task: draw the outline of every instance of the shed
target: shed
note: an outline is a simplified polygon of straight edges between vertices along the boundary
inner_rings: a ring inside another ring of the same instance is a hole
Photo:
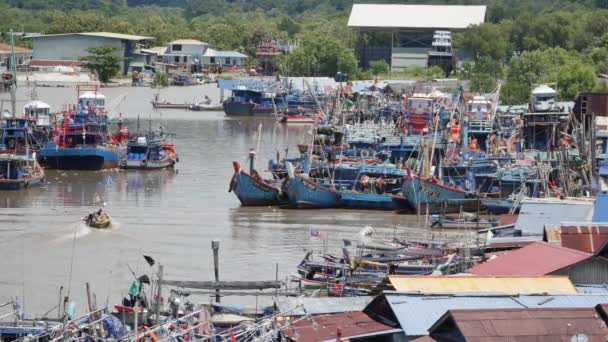
[[[608,283],[608,259],[604,258],[602,248],[595,254],[587,253],[577,250],[549,244],[544,242],[535,242],[520,249],[508,252],[468,269],[470,273],[481,276],[531,276],[554,275],[567,275],[574,284],[601,284]]]
[[[499,309],[552,308],[592,308],[599,304],[606,303],[608,295],[560,295],[556,296],[540,295],[505,296],[473,294],[445,295],[415,295],[388,291],[373,300],[364,310],[369,316],[393,326],[397,324],[406,338],[411,338],[428,335],[428,331],[440,317],[444,315],[448,310],[463,309]]]
[[[76,62],[89,54],[86,50],[90,48],[102,46],[111,46],[117,48],[117,55],[124,59],[122,67],[122,71],[126,74],[129,71],[131,59],[138,56],[138,45],[155,38],[150,37],[107,32],[84,32],[80,33],[53,34],[43,35],[32,35],[24,37],[33,40],[33,63],[30,65],[36,65],[35,61],[62,61],[63,63]]]
[[[533,235],[542,236],[545,227],[560,224],[563,222],[590,222],[592,218],[594,207],[594,201],[579,199],[569,199],[531,198],[522,200],[519,216],[515,224],[515,229],[521,231],[523,235]]]
[[[3,67],[7,69],[11,69],[11,57],[13,49],[9,44],[0,43],[0,67]],[[24,47],[15,46],[14,48],[16,65],[21,65],[26,64],[26,62],[32,58],[32,50]]]
[[[513,295],[522,294],[538,294],[542,293],[553,294],[577,294],[576,289],[567,277],[563,276],[544,277],[540,277],[532,275],[524,276],[471,276],[395,276],[388,277],[391,284],[395,290],[402,292],[414,292],[430,294],[434,293],[441,294],[468,293],[496,293]]]
[[[289,341],[315,342],[316,341],[335,341],[341,339],[352,341],[361,341],[369,338],[396,334],[400,334],[402,330],[375,320],[363,312],[352,312],[329,315],[324,315],[308,317],[302,320],[293,321],[287,321],[281,330],[282,335]]]
[[[584,341],[605,341],[608,337],[608,328],[605,321],[601,317],[598,310],[603,311],[602,306],[595,308],[582,308],[502,309],[449,310],[428,330],[431,338],[441,341],[510,341],[515,342],[522,341],[580,341],[572,336],[585,336]]]

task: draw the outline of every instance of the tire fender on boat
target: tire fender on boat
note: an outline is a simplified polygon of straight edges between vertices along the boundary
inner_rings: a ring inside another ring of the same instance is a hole
[[[119,166],[124,167],[128,166],[127,165],[127,161],[124,159],[122,159],[119,164]]]
[[[140,164],[144,167],[148,165],[148,161],[149,160],[145,159],[143,160],[142,160]]]

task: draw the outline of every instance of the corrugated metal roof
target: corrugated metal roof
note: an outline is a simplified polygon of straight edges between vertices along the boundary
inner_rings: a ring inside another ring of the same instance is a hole
[[[592,222],[608,222],[608,194],[597,194],[596,199],[594,211],[592,218]]]
[[[559,238],[561,246],[578,250],[589,253],[597,253],[608,240],[608,223],[595,223],[591,224],[587,223],[568,223],[566,224],[562,224],[559,230]]]
[[[431,5],[410,5],[388,4],[354,4],[352,8],[348,22],[348,27],[369,28],[401,28],[405,29],[410,28],[435,30],[439,29],[462,30],[472,25],[482,24],[485,20],[486,6]]]
[[[401,294],[389,291],[382,295],[386,300],[404,332],[405,336],[422,336],[428,334],[428,330],[447,310],[462,309],[486,309],[509,308],[558,308],[562,307],[592,308],[599,304],[608,303],[608,295],[558,295],[554,296],[542,295],[502,296],[477,296],[473,295],[459,296],[418,296]],[[372,311],[371,304],[365,311]]]
[[[515,225],[515,230],[521,230],[523,235],[543,235],[543,231],[546,226],[557,225],[563,222],[590,222],[592,217],[594,205],[593,201],[549,199],[544,198],[542,199],[523,199],[519,215]]]
[[[393,287],[398,291],[409,292],[450,294],[459,293],[482,293],[509,294],[513,295],[518,294],[577,294],[576,289],[567,276],[535,277],[488,277],[466,276],[388,276]]]
[[[165,46],[161,46],[157,47],[154,47],[146,49],[141,49],[140,51],[144,53],[154,54],[159,55],[165,54],[165,53],[168,48]]]
[[[353,312],[340,314],[313,316],[296,322],[281,330],[282,334],[294,341],[301,341],[306,342],[336,340],[338,328],[342,334],[342,338],[350,338],[354,336],[367,335],[374,333],[385,332],[387,333],[396,332],[395,328],[376,321],[363,312]]]
[[[508,341],[534,341],[538,338],[549,341],[569,341],[574,334],[584,334],[592,341],[605,341],[608,336],[608,328],[603,320],[599,317],[595,308],[551,308],[549,309],[493,309],[471,310],[450,310],[430,330],[431,336],[438,328],[444,333],[451,332],[451,323],[455,323],[455,329],[468,341]],[[443,323],[449,319],[450,326],[442,327]]]
[[[45,34],[47,35],[40,34],[24,36],[23,38],[37,38],[54,37],[74,35],[92,36],[99,37],[112,38],[124,40],[140,41],[143,40],[152,40],[156,38],[152,37],[142,36],[107,32],[85,32],[81,33],[75,33],[53,34]]]
[[[278,297],[274,299],[279,312],[289,312],[288,316],[297,316],[312,315],[327,314],[349,312],[362,311],[373,298],[373,297],[362,296],[360,297],[334,297],[318,298],[296,297]]]
[[[469,273],[484,276],[540,276],[548,274],[591,258],[592,254],[583,252],[576,250],[550,244],[543,242],[536,242],[519,249],[508,252],[468,269]]]
[[[243,54],[236,51],[221,51],[210,48],[208,48],[205,53],[204,56],[210,57],[229,58],[248,58],[248,56]]]

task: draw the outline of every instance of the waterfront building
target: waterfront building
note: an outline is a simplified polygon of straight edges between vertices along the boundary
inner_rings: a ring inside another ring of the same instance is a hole
[[[11,58],[12,50],[9,44],[0,43],[0,72],[4,70],[11,70]],[[24,47],[15,46],[14,50],[15,54],[15,60],[17,67],[18,67],[24,64],[32,58],[32,50]]]
[[[52,68],[58,66],[82,66],[83,62],[79,59],[88,55],[87,49],[102,46],[112,46],[118,49],[116,53],[123,58],[121,71],[124,75],[132,70],[132,67],[139,68],[141,60],[140,46],[144,45],[149,41],[155,38],[149,37],[116,33],[102,32],[84,32],[82,33],[50,34],[44,35],[32,35],[24,37],[32,40],[33,48],[33,57],[29,64],[38,68]]]
[[[360,63],[363,68],[369,67],[369,61],[383,60],[390,64],[392,70],[399,71],[411,67],[426,67],[434,65],[440,66],[446,70],[451,70],[456,60],[464,60],[472,57],[470,52],[463,49],[451,49],[451,33],[464,31],[468,26],[482,24],[485,20],[487,6],[435,5],[366,4],[353,4],[348,23],[349,27],[360,32],[368,33],[383,39],[373,39],[370,43],[358,46],[357,51]]]

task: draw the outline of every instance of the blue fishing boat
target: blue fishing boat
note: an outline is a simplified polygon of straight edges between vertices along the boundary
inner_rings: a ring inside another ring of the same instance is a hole
[[[287,195],[291,206],[304,209],[315,208],[332,208],[339,207],[341,204],[339,191],[336,190],[330,186],[324,186],[316,182],[308,176],[308,166],[304,165],[304,172],[300,175],[296,175],[292,164],[287,162],[287,167],[289,179],[287,187]]]
[[[0,157],[0,190],[18,190],[40,184],[44,179],[44,171],[37,161],[35,155],[16,155],[2,154]]]
[[[63,113],[61,122],[55,125],[54,136],[54,141],[48,143],[40,150],[39,161],[44,167],[65,170],[98,170],[118,167],[120,161],[124,156],[127,149],[119,142],[109,136],[107,114],[104,110],[105,97],[97,92],[96,86],[90,87],[78,85],[78,108],[73,108]]]
[[[282,203],[283,194],[280,185],[281,185],[280,181],[275,181],[263,180],[256,171],[252,167],[250,173],[248,173],[242,170],[239,162],[234,161],[233,164],[234,170],[234,174],[230,183],[229,192],[233,191],[243,206],[267,206],[278,205]]]
[[[406,198],[402,196],[389,194],[364,193],[353,191],[340,191],[340,199],[344,206],[355,209],[368,209],[391,210],[402,210],[411,208]]]
[[[414,208],[420,208],[421,212],[428,209],[429,213],[438,213],[442,212],[449,213],[459,212],[461,209],[468,210],[476,209],[477,205],[476,201],[471,200],[477,198],[476,193],[471,193],[444,185],[440,183],[435,178],[424,179],[412,174],[410,174],[404,181],[402,189],[402,193],[407,199],[410,206]]]
[[[161,132],[154,132],[150,131],[146,136],[140,137],[133,141],[127,142],[127,154],[125,158],[121,159],[120,164],[120,168],[125,169],[152,170],[156,170],[168,168],[172,168],[177,163],[179,159],[176,151],[174,145],[167,142],[168,135]]]

